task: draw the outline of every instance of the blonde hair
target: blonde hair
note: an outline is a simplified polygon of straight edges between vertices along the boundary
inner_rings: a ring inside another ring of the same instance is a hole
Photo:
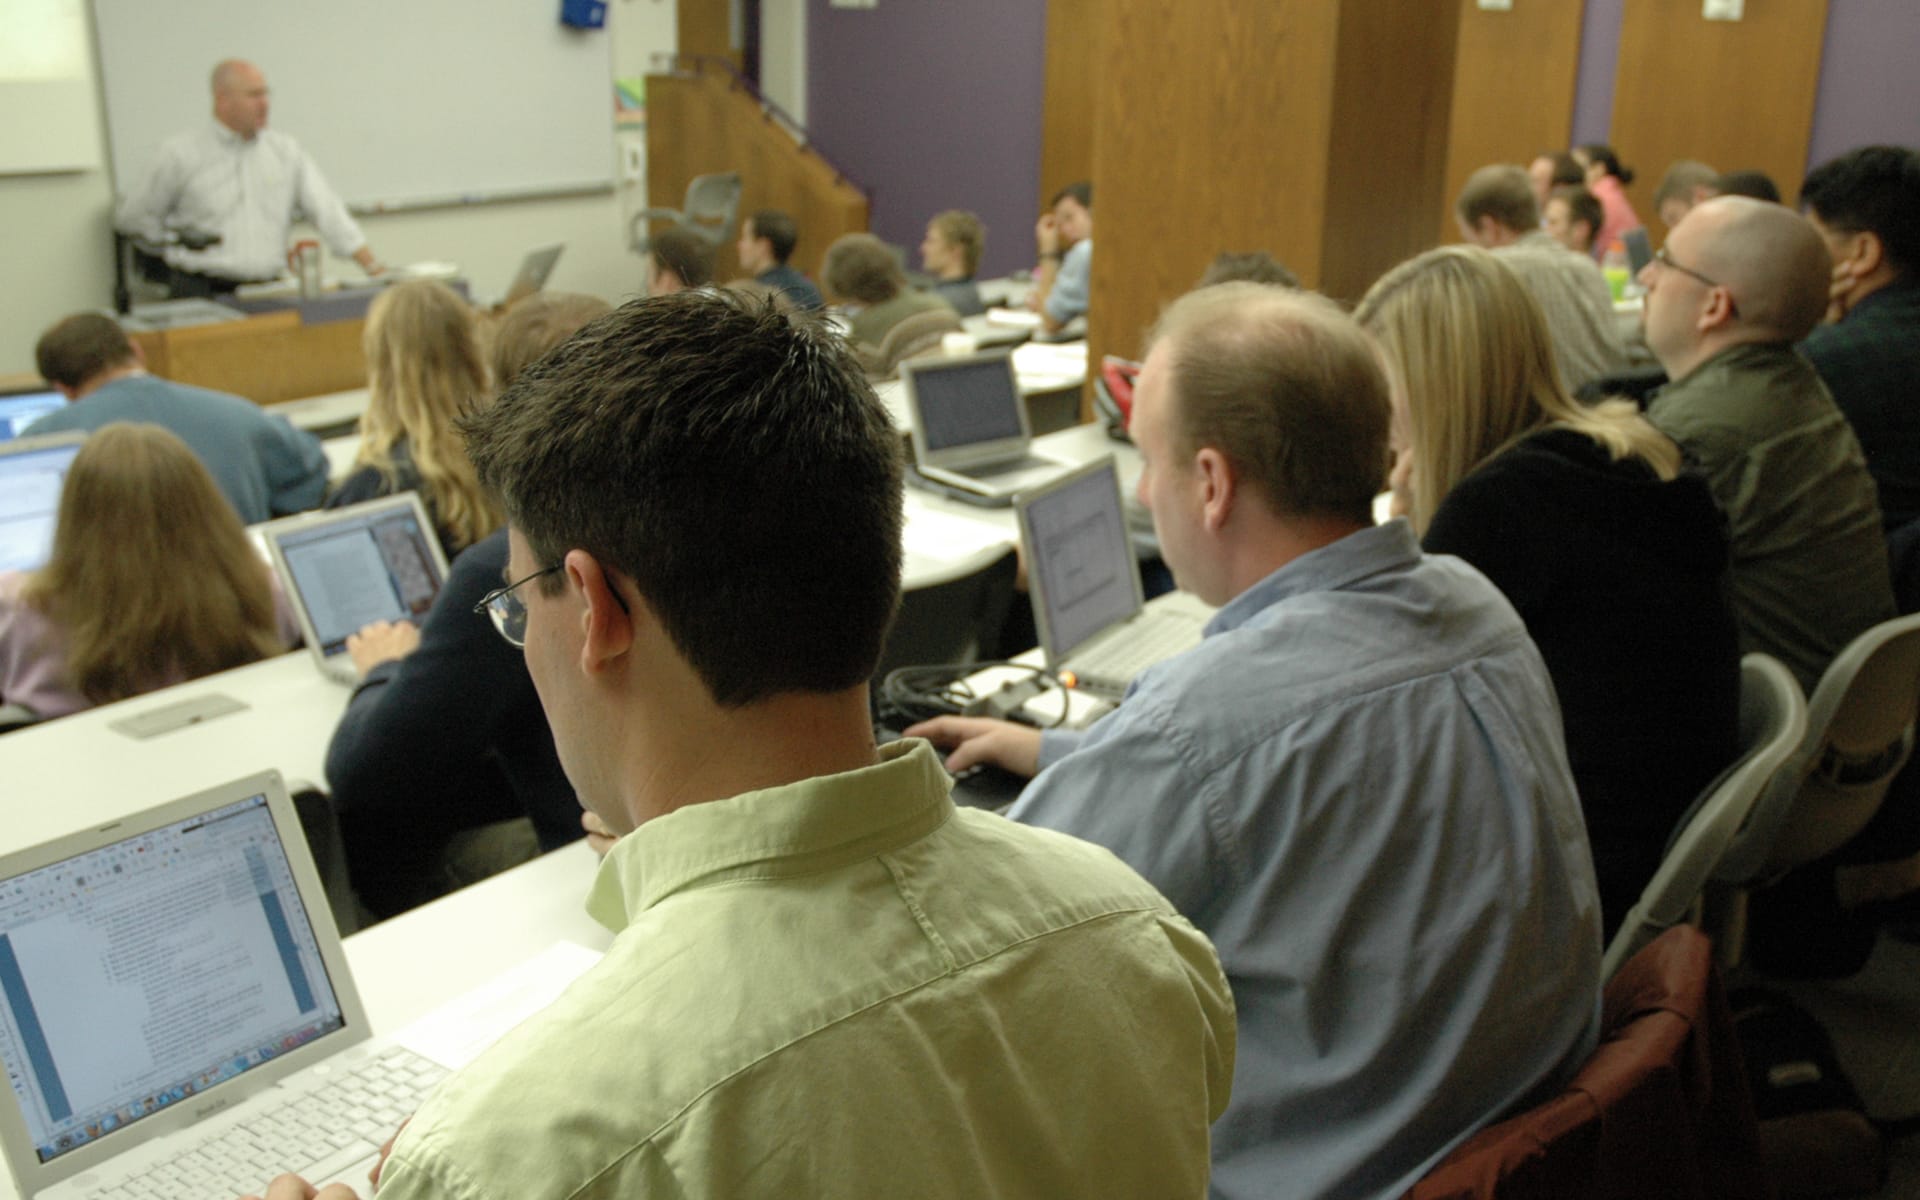
[[[1356,310],[1356,318],[1376,337],[1406,399],[1407,432],[1414,458],[1411,518],[1415,531],[1424,533],[1444,497],[1460,480],[1525,436],[1549,426],[1575,430],[1603,446],[1614,460],[1639,458],[1662,480],[1672,479],[1681,467],[1680,450],[1625,401],[1608,401],[1588,409],[1571,400],[1561,382],[1542,310],[1514,273],[1490,253],[1473,247],[1450,246],[1430,251],[1397,266],[1372,286]]]
[[[371,304],[362,342],[368,365],[370,401],[361,423],[362,436],[355,462],[375,468],[393,485],[398,485],[393,449],[404,437],[421,481],[423,497],[437,524],[455,541],[448,553],[484,538],[503,523],[497,506],[481,487],[468,457],[456,420],[487,400],[488,378],[471,309],[455,292],[434,281],[410,281],[387,288]]]
[[[66,671],[70,684],[95,705],[129,697],[178,681],[253,662],[283,650],[267,568],[250,543],[235,510],[192,451],[173,433],[156,425],[112,423],[90,434],[74,459],[63,485],[51,561],[27,581],[23,599],[61,628],[67,640]]]
[[[960,250],[966,275],[970,279],[976,274],[983,251],[987,231],[984,224],[976,214],[964,210],[945,210],[933,216],[931,223],[942,239]]]

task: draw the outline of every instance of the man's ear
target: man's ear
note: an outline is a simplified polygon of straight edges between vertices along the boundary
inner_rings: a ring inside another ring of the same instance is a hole
[[[618,583],[589,552],[575,548],[568,552],[563,562],[569,591],[576,597],[582,634],[581,665],[588,673],[597,673],[625,654],[633,642],[635,617],[616,590]]]
[[[1851,235],[1849,239],[1849,254],[1846,261],[1855,279],[1867,278],[1877,272],[1886,261],[1884,243],[1878,234],[1869,230],[1863,230]]]
[[[1736,306],[1729,291],[1723,285],[1710,290],[1697,322],[1697,328],[1703,335],[1731,324],[1736,320]]]
[[[1202,447],[1194,458],[1195,486],[1200,489],[1201,514],[1204,527],[1211,532],[1219,532],[1230,518],[1237,498],[1237,476],[1230,460],[1215,447]]]

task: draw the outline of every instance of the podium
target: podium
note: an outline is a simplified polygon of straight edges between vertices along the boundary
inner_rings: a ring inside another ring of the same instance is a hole
[[[365,386],[367,376],[361,341],[364,320],[356,318],[307,325],[297,310],[290,309],[231,321],[129,333],[130,340],[140,347],[152,374],[177,382],[232,393],[262,405]]]

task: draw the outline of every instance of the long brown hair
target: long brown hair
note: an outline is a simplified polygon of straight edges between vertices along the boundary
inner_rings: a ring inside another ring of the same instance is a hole
[[[1661,480],[1673,479],[1682,464],[1678,448],[1624,401],[1610,401],[1586,409],[1569,398],[1561,382],[1543,312],[1516,275],[1492,254],[1474,247],[1449,246],[1430,251],[1395,267],[1372,286],[1356,310],[1356,317],[1378,340],[1406,399],[1406,432],[1415,458],[1410,518],[1416,531],[1424,533],[1446,493],[1468,474],[1524,436],[1549,425],[1575,430],[1604,447],[1613,459],[1640,458]]]
[[[484,538],[503,522],[499,509],[478,483],[455,421],[487,399],[488,378],[471,309],[455,292],[434,281],[408,281],[383,290],[370,308],[362,339],[369,375],[369,406],[361,422],[362,435],[356,461],[379,470],[391,483],[398,484],[392,448],[406,438],[424,498],[438,523],[457,544],[448,553]]]
[[[67,671],[70,684],[95,704],[129,697],[174,682],[249,663],[282,651],[267,567],[252,547],[235,510],[197,458],[175,434],[156,425],[112,423],[88,435],[64,481],[51,560],[25,586],[24,601],[62,628],[67,640]]]

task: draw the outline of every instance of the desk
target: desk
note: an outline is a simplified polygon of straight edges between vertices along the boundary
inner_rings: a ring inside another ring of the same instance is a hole
[[[368,389],[363,386],[341,391],[274,403],[270,410],[287,418],[295,427],[326,437],[354,432],[370,401]]]
[[[328,437],[322,441],[322,448],[328,462],[328,477],[330,487],[339,483],[352,471],[360,443],[359,434],[349,434],[344,436]]]
[[[306,325],[297,312],[288,310],[235,321],[128,335],[143,351],[149,370],[165,379],[237,394],[262,405],[365,386],[366,367],[361,344],[362,320],[356,319]]]
[[[303,650],[39,724],[0,737],[0,773],[8,798],[0,851],[28,846],[265,769],[278,769],[291,784],[323,781],[326,748],[351,691],[322,675],[307,652]],[[248,708],[143,740],[109,728],[112,721],[211,693],[225,695],[246,704]]]

